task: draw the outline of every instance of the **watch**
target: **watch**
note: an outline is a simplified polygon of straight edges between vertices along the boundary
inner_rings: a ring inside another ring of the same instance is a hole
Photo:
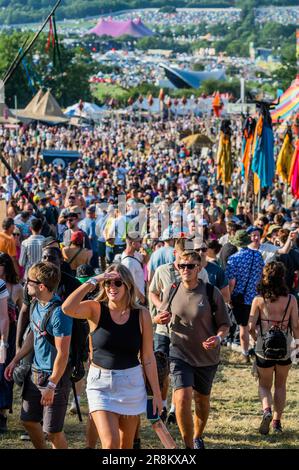
[[[88,279],[85,283],[85,284],[89,284],[95,287],[98,285],[98,281],[94,278],[92,278]]]

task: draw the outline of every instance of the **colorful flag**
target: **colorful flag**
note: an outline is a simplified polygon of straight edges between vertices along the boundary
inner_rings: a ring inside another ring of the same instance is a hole
[[[294,146],[292,142],[292,132],[290,127],[286,133],[284,139],[283,144],[278,156],[276,167],[276,172],[281,178],[283,182],[287,183],[289,178],[290,170],[291,165],[294,152]]]
[[[290,183],[293,196],[297,199],[299,199],[299,139],[297,139],[296,143],[296,147],[293,156],[291,164],[290,172],[289,177],[289,183]]]
[[[258,120],[255,132],[253,147],[252,171],[259,177],[261,188],[271,187],[273,182],[275,168],[274,159],[274,139],[272,127],[271,117],[266,103],[261,103],[261,113]]]

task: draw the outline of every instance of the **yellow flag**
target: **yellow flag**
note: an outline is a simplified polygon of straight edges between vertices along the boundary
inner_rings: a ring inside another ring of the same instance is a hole
[[[289,133],[286,133],[283,143],[282,147],[279,153],[276,166],[276,171],[283,181],[283,182],[287,183],[290,174],[290,170],[292,159],[294,152],[295,149],[291,141],[291,139]]]

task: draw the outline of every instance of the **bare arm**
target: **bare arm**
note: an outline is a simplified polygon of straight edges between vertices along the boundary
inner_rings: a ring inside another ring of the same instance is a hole
[[[256,296],[253,300],[250,313],[248,327],[249,325],[249,333],[254,340],[255,342],[257,338],[256,327],[257,321],[259,317],[260,311],[260,298]]]
[[[93,320],[95,314],[96,308],[99,309],[99,303],[93,300],[82,301],[85,296],[95,288],[92,284],[84,283],[67,297],[67,298],[62,305],[62,310],[65,315],[75,318]]]
[[[29,323],[29,306],[24,303],[23,303],[20,311],[17,323],[16,340],[16,351],[18,352],[21,347],[22,343],[23,336],[26,328]]]
[[[230,280],[229,281],[229,287],[230,293],[231,295],[235,287],[236,281],[236,279],[232,279]]]
[[[8,305],[7,298],[3,298],[5,299],[0,299],[0,339],[6,343],[7,343],[8,339],[9,331],[9,322],[8,309]]]
[[[57,384],[61,378],[65,371],[68,362],[70,345],[71,340],[71,336],[64,336],[60,337],[54,337],[55,346],[57,353],[53,366],[53,370],[49,380]]]
[[[228,284],[227,286],[223,287],[220,291],[223,297],[225,303],[229,303],[230,301],[230,289]]]
[[[13,372],[16,366],[20,361],[22,359],[32,351],[34,343],[34,336],[32,331],[30,331],[30,332],[26,338],[23,345],[22,346],[16,354],[13,359],[10,363],[6,368],[4,372],[4,377],[5,375],[6,380],[12,380],[12,378]]]
[[[152,390],[153,394],[153,412],[155,413],[157,409],[159,415],[163,409],[161,394],[158,378],[157,367],[153,349],[153,335],[151,318],[148,310],[142,308],[141,312],[142,318],[142,338],[141,359],[144,370],[147,378]]]
[[[292,295],[291,302],[291,315],[290,313],[291,326],[293,334],[294,339],[297,340],[299,339],[299,327],[298,310],[298,306],[296,298],[293,296]],[[299,347],[299,345],[296,346]]]

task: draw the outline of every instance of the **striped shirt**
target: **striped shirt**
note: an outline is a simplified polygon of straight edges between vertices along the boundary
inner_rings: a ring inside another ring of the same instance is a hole
[[[19,262],[21,266],[25,267],[26,273],[32,265],[36,263],[41,261],[42,253],[42,244],[45,239],[45,237],[41,235],[31,235],[28,239],[24,240],[21,245],[21,250]]]
[[[0,299],[4,299],[9,297],[9,293],[7,289],[6,285],[4,281],[0,279]]]

